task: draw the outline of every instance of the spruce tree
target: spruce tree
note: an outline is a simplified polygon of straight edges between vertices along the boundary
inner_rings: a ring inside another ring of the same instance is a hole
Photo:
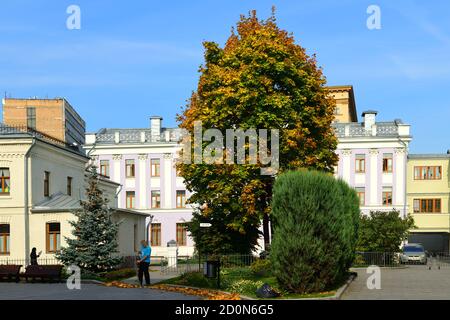
[[[73,238],[65,237],[67,245],[55,256],[66,265],[74,264],[78,266],[83,270],[94,272],[98,272],[110,270],[117,266],[122,261],[118,254],[118,244],[117,237],[119,224],[112,220],[112,211],[108,206],[108,200],[103,197],[103,193],[99,187],[99,180],[96,167],[92,166],[89,171],[88,187],[86,189],[86,201],[80,201],[81,208],[71,212],[78,218],[74,221],[70,221],[70,224],[73,228],[72,232]]]

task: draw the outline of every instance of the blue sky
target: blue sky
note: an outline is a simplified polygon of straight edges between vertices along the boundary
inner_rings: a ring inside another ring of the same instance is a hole
[[[330,85],[350,84],[354,86],[359,114],[366,109],[379,110],[379,120],[391,120],[399,118],[412,125],[414,140],[410,151],[417,153],[445,152],[450,146],[450,19],[450,4],[449,0],[417,1],[314,0],[268,1],[263,0],[193,1],[121,1],[91,0],[54,1],[28,0],[2,0],[0,7],[0,92],[16,97],[66,97],[86,121],[89,131],[96,131],[103,127],[148,127],[150,115],[161,115],[164,119],[163,126],[176,126],[175,115],[196,87],[198,76],[197,70],[203,59],[202,41],[211,40],[223,45],[240,16],[255,8],[261,18],[269,17],[272,5],[277,6],[277,21],[281,27],[293,33],[298,44],[304,46],[310,54],[316,54]],[[75,4],[81,7],[81,30],[66,29],[67,6]],[[381,7],[381,30],[366,29],[367,6],[375,4]]]

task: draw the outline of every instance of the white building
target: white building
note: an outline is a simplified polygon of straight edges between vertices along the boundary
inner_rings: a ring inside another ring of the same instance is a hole
[[[66,245],[65,237],[72,237],[69,221],[76,219],[71,210],[80,208],[80,200],[85,197],[86,179],[86,165],[89,159],[77,149],[63,142],[49,137],[33,130],[18,129],[0,124],[0,260],[6,260],[28,262],[30,251],[34,247],[43,252],[41,258],[52,258],[55,252]],[[121,222],[119,232],[119,250],[121,255],[133,255],[140,239],[144,239],[146,214],[129,210],[117,209],[116,191],[120,185],[106,179],[100,179],[100,185],[105,195],[110,201],[109,206],[114,209],[114,219]]]
[[[360,198],[362,212],[367,214],[374,211],[398,210],[403,217],[408,211],[406,197],[407,160],[409,144],[412,139],[410,132],[410,125],[405,124],[400,120],[389,122],[376,122],[377,111],[367,111],[362,114],[364,122],[338,123],[333,124],[339,141],[337,152],[339,159],[339,163],[336,169],[336,174],[356,189]]]
[[[192,208],[185,203],[190,194],[186,189],[183,178],[178,176],[175,166],[175,162],[181,147],[178,143],[180,136],[179,129],[162,128],[162,117],[155,116],[150,119],[150,127],[139,129],[102,129],[96,133],[87,133],[85,149],[100,169],[100,173],[122,185],[118,198],[118,207],[132,209],[151,215],[153,219],[147,218],[147,235],[152,247],[152,254],[158,256],[167,256],[167,243],[172,240],[177,242],[179,256],[192,255],[194,251],[194,244],[186,229],[186,223],[190,221],[192,216]]]

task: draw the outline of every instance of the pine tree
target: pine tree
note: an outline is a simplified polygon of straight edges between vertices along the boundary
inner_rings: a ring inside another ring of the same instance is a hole
[[[72,232],[73,238],[66,237],[67,247],[62,248],[56,257],[66,265],[74,264],[85,270],[93,272],[99,272],[112,269],[120,263],[121,259],[118,255],[118,245],[117,236],[119,224],[112,220],[112,210],[107,206],[108,200],[103,197],[103,193],[99,187],[97,170],[95,166],[92,166],[89,171],[88,187],[86,189],[86,194],[87,200],[81,202],[81,208],[71,212],[78,218],[74,221],[70,221],[70,224],[73,228]]]

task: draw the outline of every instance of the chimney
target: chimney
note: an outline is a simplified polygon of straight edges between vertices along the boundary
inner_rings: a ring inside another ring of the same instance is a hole
[[[160,140],[161,130],[161,126],[163,118],[159,116],[151,116],[150,119],[151,136],[153,141],[157,141]]]
[[[374,124],[375,125],[376,123],[376,117],[378,113],[377,111],[369,110],[362,113],[362,114],[364,126],[366,131],[371,131]]]

